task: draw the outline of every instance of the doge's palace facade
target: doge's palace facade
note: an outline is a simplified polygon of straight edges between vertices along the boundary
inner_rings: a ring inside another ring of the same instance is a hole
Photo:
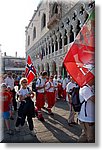
[[[71,1],[73,0],[65,1],[56,1],[47,0],[45,1],[41,1],[34,13],[27,27],[26,28],[26,55],[30,55],[32,59],[34,65],[38,73],[44,70],[46,70],[47,71],[49,75],[56,74],[62,74],[63,66],[63,60],[72,43],[81,29],[90,14],[94,8],[94,4],[95,5],[93,0],[81,1],[83,0]]]

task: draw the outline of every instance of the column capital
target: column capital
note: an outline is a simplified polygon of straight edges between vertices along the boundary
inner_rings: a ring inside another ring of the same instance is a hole
[[[62,38],[64,38],[65,30],[65,29],[61,30],[60,31],[61,35],[62,33]]]
[[[58,40],[60,37],[60,32],[58,32],[56,34]]]

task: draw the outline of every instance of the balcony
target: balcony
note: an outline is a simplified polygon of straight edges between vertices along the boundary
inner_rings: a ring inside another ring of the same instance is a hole
[[[55,57],[60,57],[61,55],[65,55],[69,50],[72,45],[72,43],[69,44],[64,46],[64,48],[60,49],[59,50],[49,54],[43,57],[42,61],[41,58],[39,58],[35,60],[37,64],[38,63],[39,65],[39,62],[43,62],[44,64],[44,61],[52,59]]]
[[[49,20],[48,24],[47,22],[47,27],[50,29],[57,23],[60,21],[60,14],[54,14]]]

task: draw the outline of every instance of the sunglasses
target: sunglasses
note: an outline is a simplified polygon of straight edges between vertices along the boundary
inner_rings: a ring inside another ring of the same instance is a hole
[[[21,82],[23,83],[27,83],[26,80],[25,82]]]

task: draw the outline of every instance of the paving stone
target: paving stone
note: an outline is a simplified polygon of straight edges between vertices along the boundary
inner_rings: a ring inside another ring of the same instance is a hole
[[[3,139],[2,143],[76,143],[81,133],[81,129],[79,125],[75,125],[72,127],[68,126],[68,121],[67,123],[69,113],[68,108],[67,102],[65,102],[61,100],[58,100],[56,104],[54,108],[53,107],[54,116],[51,116],[46,113],[45,110],[42,110],[44,118],[45,118],[45,122],[42,122],[37,119],[37,117],[36,117],[33,119],[34,127],[36,131],[36,137],[32,136],[27,123],[25,120],[25,125],[22,127],[20,127],[20,132],[17,132],[13,129],[15,129],[15,124],[17,116],[17,112],[15,112],[13,116],[14,116],[15,119],[10,121],[10,124],[13,130],[14,130],[14,134],[12,136],[7,134],[7,131],[5,125],[4,134],[4,141]],[[77,113],[75,119],[77,120]]]

